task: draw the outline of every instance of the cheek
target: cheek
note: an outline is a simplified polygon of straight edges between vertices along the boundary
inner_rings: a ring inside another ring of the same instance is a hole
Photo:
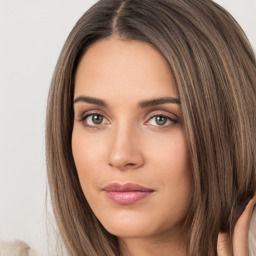
[[[94,176],[95,177],[99,176],[99,169],[100,171],[99,164],[100,166],[99,156],[101,153],[101,146],[99,143],[95,143],[95,140],[92,140],[90,136],[85,136],[84,131],[78,127],[79,128],[74,128],[72,136],[72,151],[74,160],[79,178],[81,185],[83,189],[87,188],[87,183],[91,184],[95,180]]]
[[[74,128],[72,139],[72,150],[81,186],[89,204],[97,217],[103,225],[110,233],[122,236],[129,235],[146,235],[161,232],[174,226],[182,221],[187,214],[190,203],[190,197],[192,190],[192,176],[184,136],[179,130],[171,134],[157,135],[150,133],[141,137],[140,145],[139,149],[145,160],[145,165],[140,169],[131,172],[131,178],[136,181],[136,178],[148,185],[154,187],[157,191],[157,195],[139,207],[130,208],[114,207],[106,201],[105,197],[100,194],[99,190],[100,184],[114,180],[116,173],[121,174],[110,169],[107,163],[107,157],[108,151],[111,146],[111,141],[105,133],[95,135],[85,136],[83,129]]]
[[[178,132],[168,140],[164,139],[157,142],[152,141],[152,145],[149,145],[151,158],[151,163],[153,167],[151,175],[153,176],[157,176],[159,186],[163,193],[164,201],[169,202],[170,207],[176,205],[172,210],[176,209],[177,211],[181,210],[186,212],[189,206],[193,188],[192,181],[192,170],[188,152],[184,136],[182,132]],[[153,144],[158,145],[154,147],[153,148]]]
[[[166,175],[177,174],[184,175],[190,173],[190,165],[189,156],[186,144],[184,135],[182,131],[178,131],[173,134],[171,134],[167,137],[158,137],[157,139],[151,138],[149,143],[147,146],[147,158],[150,160],[151,159],[160,170],[166,171]]]

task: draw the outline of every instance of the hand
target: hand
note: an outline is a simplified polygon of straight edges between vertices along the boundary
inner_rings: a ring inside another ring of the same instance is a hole
[[[247,256],[249,255],[248,242],[248,234],[251,216],[255,205],[256,205],[256,193],[255,195],[249,202],[244,211],[238,220],[235,226],[233,235],[232,240],[231,240],[230,236],[226,233],[219,233],[218,237],[217,246],[217,255],[220,256]]]

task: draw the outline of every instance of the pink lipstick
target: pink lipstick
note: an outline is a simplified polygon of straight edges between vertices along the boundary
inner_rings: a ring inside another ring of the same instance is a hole
[[[125,205],[129,205],[134,203],[147,197],[155,191],[137,184],[131,183],[120,184],[118,183],[112,183],[108,185],[103,189],[105,192],[107,197],[114,202],[118,204]]]

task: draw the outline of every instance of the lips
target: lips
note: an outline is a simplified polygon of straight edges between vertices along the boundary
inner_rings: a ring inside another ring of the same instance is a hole
[[[124,205],[128,205],[133,204],[136,202],[145,198],[152,194],[155,191],[152,189],[150,189],[140,185],[132,183],[118,184],[120,183],[112,183],[108,185],[103,189],[105,192],[107,197],[112,201],[118,204]]]

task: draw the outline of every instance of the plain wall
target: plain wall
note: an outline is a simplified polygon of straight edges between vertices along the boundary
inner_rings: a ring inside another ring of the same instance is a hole
[[[42,255],[49,255],[47,251],[46,226],[46,175],[44,145],[45,114],[47,95],[52,74],[60,51],[68,34],[80,16],[96,1],[92,0],[46,0],[42,1],[28,0],[0,0],[0,204],[0,240],[8,240],[21,239],[27,242]],[[230,11],[245,31],[255,50],[256,48],[256,32],[255,28],[256,22],[256,0],[218,0],[217,2]],[[50,230],[50,239],[52,241],[52,234]]]

